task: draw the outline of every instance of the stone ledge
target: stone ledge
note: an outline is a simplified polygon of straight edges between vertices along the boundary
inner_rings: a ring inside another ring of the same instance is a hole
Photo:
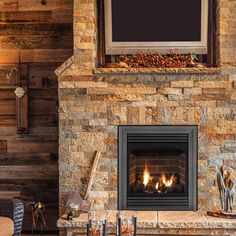
[[[61,65],[55,70],[55,73],[58,77],[61,76],[62,72],[63,73],[70,68],[71,65],[75,63],[75,59],[74,56],[72,56],[69,58]]]
[[[153,231],[163,229],[181,229],[185,230],[192,229],[202,229],[206,230],[211,229],[225,229],[236,230],[236,221],[234,220],[224,219],[207,216],[205,212],[200,211],[194,212],[160,212],[152,211],[150,212],[147,211],[143,212],[135,212],[138,219],[138,223],[137,228],[141,230],[147,229]],[[72,228],[76,228],[81,229],[81,231],[85,230],[88,218],[88,214],[81,214],[81,216],[70,221],[59,219],[57,222],[57,226],[60,228],[65,228],[69,229]],[[117,211],[110,211],[110,216],[108,220],[108,228],[113,229],[115,228],[116,216]]]
[[[107,75],[126,74],[220,74],[221,72],[221,68],[217,67],[213,68],[203,67],[205,68],[104,68],[100,67],[102,68],[95,68],[94,70],[94,74],[97,75]]]

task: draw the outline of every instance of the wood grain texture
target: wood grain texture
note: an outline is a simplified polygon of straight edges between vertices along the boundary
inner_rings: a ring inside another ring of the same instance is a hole
[[[13,198],[19,198],[20,196],[20,191],[0,191],[0,198],[4,198],[7,199],[10,198],[8,199]]]
[[[23,24],[42,23],[40,22],[52,23],[52,11],[33,11],[29,12],[21,11],[12,11],[10,12],[0,12],[0,24],[19,24],[19,23]]]
[[[46,205],[45,216],[49,232],[57,230],[56,223],[58,216],[58,96],[57,91],[58,87],[57,78],[54,72],[57,67],[73,54],[73,27],[72,23],[73,9],[73,0],[46,0],[47,4],[43,6],[39,0],[1,0],[0,3],[0,197],[20,197],[24,202],[33,201],[43,201]],[[22,63],[26,63],[28,67],[29,93],[29,134],[16,135],[16,104],[14,91],[16,86],[17,71],[14,69],[18,63],[20,53]],[[31,212],[26,210],[23,229],[26,230],[31,230]]]

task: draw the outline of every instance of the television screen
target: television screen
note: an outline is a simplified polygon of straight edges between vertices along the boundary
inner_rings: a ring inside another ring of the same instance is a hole
[[[113,42],[150,42],[155,41],[164,42],[173,41],[177,42],[184,41],[201,41],[201,0],[112,0],[112,38]]]
[[[123,53],[128,54],[133,54],[137,52],[148,50],[154,51],[160,53],[169,53],[171,50],[176,49],[181,53],[185,53],[194,52],[198,54],[207,54],[208,12],[208,0],[105,0],[105,24],[106,52],[107,54],[116,55]]]

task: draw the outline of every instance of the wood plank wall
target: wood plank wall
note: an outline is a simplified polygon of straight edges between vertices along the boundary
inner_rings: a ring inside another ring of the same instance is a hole
[[[39,200],[46,203],[46,220],[48,224],[47,230],[56,230],[56,220],[58,216],[58,120],[57,108],[58,110],[57,79],[54,70],[68,58],[73,54],[72,50],[73,46],[73,29],[72,24],[73,4],[73,0],[45,0],[46,4],[41,0],[1,0],[0,3],[0,197],[18,196],[25,201],[30,201]],[[20,52],[21,62],[28,63],[29,67],[29,115],[30,133],[27,135],[16,135],[16,108],[14,91],[15,87],[16,72],[14,71],[9,79],[7,75],[18,61]],[[24,230],[31,230],[31,214],[28,210],[25,215]]]

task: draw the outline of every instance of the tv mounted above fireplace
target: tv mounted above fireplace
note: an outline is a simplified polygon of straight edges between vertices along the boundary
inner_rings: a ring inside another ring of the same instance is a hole
[[[133,54],[137,52],[148,50],[152,52],[163,53],[170,53],[170,50],[176,49],[180,53],[186,53],[193,52],[199,54],[207,54],[207,42],[208,20],[208,0],[124,0],[105,0],[105,30],[106,54],[110,55],[129,54]]]

